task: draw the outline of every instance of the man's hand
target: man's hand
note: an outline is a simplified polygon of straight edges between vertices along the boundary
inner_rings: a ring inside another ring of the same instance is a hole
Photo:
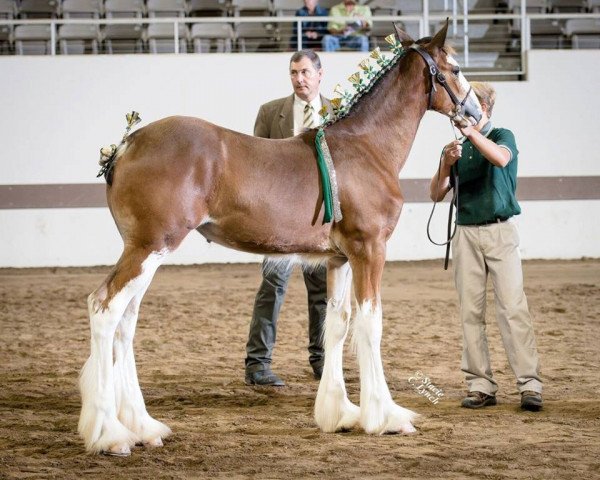
[[[462,145],[459,140],[455,140],[444,147],[443,152],[444,152],[443,157],[443,164],[449,167],[455,164],[461,156],[462,152]]]

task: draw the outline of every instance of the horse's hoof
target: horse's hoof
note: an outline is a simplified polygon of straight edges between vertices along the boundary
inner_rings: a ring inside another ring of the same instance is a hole
[[[104,450],[101,452],[103,455],[120,457],[126,457],[131,455],[131,451],[128,445],[126,444],[120,444],[122,445],[118,445],[114,446],[107,450]]]
[[[156,438],[146,441],[143,442],[143,446],[149,448],[155,448],[162,447],[163,443],[161,437],[156,437]]]

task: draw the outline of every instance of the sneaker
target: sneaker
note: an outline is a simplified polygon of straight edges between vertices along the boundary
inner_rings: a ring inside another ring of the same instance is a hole
[[[461,401],[461,406],[465,408],[469,408],[473,409],[496,405],[497,403],[495,395],[489,395],[482,392],[476,391],[468,392],[468,396]]]
[[[522,391],[521,394],[521,407],[523,410],[534,411],[538,411],[542,409],[543,403],[542,397],[541,393],[536,392],[532,391]]]

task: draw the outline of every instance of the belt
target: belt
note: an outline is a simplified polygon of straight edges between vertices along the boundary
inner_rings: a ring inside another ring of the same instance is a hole
[[[502,223],[507,221],[510,217],[497,217],[497,218],[479,223],[473,224],[468,225],[470,226],[483,226],[498,223]]]

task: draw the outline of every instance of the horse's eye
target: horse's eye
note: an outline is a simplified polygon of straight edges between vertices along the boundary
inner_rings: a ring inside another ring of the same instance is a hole
[[[458,76],[460,72],[460,68],[457,66],[455,67],[453,67],[452,72],[455,76]]]

